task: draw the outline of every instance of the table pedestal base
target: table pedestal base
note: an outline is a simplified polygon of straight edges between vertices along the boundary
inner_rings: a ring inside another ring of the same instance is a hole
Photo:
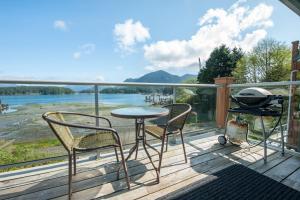
[[[137,159],[138,152],[140,140],[142,142],[142,146],[148,157],[153,167],[156,172],[157,176],[157,180],[158,184],[160,180],[159,172],[158,168],[155,166],[149,153],[147,149],[147,146],[159,154],[159,160],[161,156],[160,152],[149,144],[147,143],[146,138],[145,131],[145,127],[144,118],[139,118],[135,120],[135,124],[136,140],[135,145],[129,150],[129,154],[125,160],[127,161],[132,155],[136,150],[135,159]]]

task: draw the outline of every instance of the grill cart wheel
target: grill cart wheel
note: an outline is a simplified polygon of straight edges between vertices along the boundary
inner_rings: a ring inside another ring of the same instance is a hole
[[[227,142],[227,140],[225,136],[220,136],[218,137],[218,141],[221,145],[225,145]]]

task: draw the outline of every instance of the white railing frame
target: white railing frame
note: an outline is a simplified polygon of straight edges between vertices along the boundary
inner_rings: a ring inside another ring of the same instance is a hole
[[[38,85],[58,85],[62,86],[67,85],[87,85],[96,86],[94,85],[101,86],[154,86],[173,87],[198,87],[211,88],[215,88],[219,87],[219,85],[213,84],[195,84],[167,83],[147,83],[127,82],[87,82],[67,81],[53,81],[33,80],[0,80],[0,84],[24,84],[33,85],[31,84]]]

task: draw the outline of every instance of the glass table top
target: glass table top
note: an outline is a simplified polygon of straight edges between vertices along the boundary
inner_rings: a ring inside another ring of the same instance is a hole
[[[123,108],[112,110],[111,113],[112,116],[124,118],[151,118],[168,115],[169,114],[169,110],[165,108],[153,107],[130,107],[126,108]]]

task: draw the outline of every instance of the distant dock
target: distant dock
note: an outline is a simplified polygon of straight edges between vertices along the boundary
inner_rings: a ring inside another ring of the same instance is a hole
[[[145,98],[145,102],[150,103],[153,105],[162,105],[171,104],[173,100],[172,96],[170,95],[153,94],[149,95],[146,95]]]
[[[0,102],[0,114],[3,110],[4,111],[9,109],[9,105],[7,104],[2,104],[1,99]]]

